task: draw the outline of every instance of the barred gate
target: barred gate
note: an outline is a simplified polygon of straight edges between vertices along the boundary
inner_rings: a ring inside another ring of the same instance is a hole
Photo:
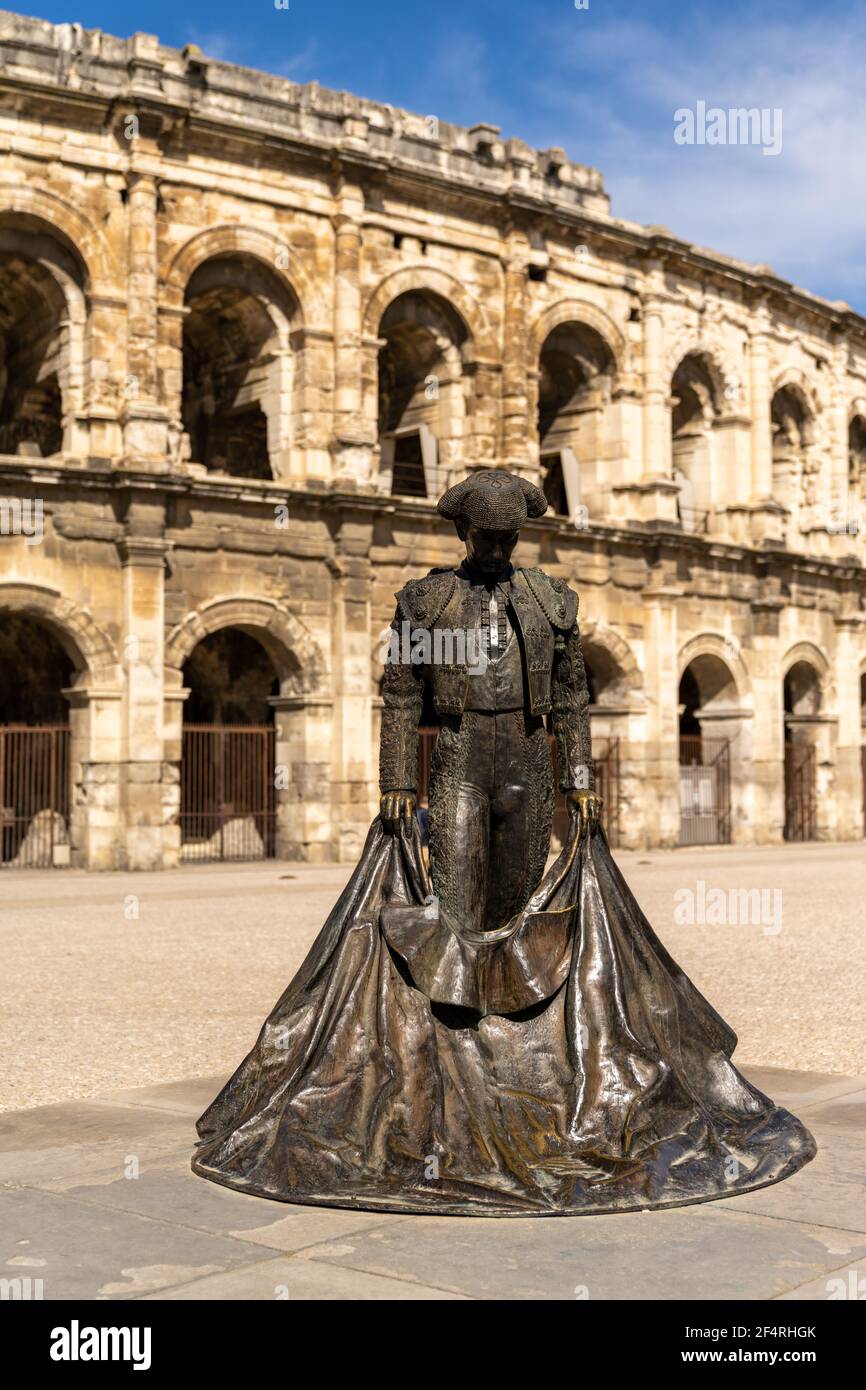
[[[276,849],[275,726],[236,726],[209,724],[187,724],[183,726],[180,815],[182,860],[192,862],[251,861],[274,857]]]
[[[784,766],[785,810],[784,838],[789,841],[808,841],[816,838],[815,810],[815,749],[810,743],[787,743],[785,747]]]
[[[67,867],[70,861],[69,821],[70,795],[69,755],[70,729],[68,725],[31,726],[20,724],[0,725],[0,869]]]
[[[730,740],[706,739],[698,735],[681,735],[680,740],[680,845],[730,844],[731,834],[730,781]]]

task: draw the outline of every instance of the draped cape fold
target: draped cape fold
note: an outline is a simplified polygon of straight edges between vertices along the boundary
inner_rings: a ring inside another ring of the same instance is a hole
[[[602,832],[581,836],[574,820],[566,845],[521,913],[499,932],[471,933],[442,914],[430,890],[417,824],[388,835],[377,818],[371,826],[360,861],[297,974],[265,1022],[255,1046],[197,1123],[200,1140],[191,1166],[199,1175],[242,1191],[289,1202],[408,1212],[498,1216],[573,1215],[681,1205],[743,1192],[782,1180],[815,1156],[815,1141],[799,1121],[747,1082],[730,1062],[737,1037],[672,959],[646,921],[614,861]]]

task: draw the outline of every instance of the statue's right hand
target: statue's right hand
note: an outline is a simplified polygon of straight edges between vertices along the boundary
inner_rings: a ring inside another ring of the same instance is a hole
[[[416,797],[414,792],[409,790],[394,790],[383,793],[380,800],[380,815],[384,828],[391,833],[395,833],[399,828],[401,820],[407,830],[411,828],[416,809]]]

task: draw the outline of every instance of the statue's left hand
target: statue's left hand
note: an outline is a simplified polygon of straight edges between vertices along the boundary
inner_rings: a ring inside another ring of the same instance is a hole
[[[573,812],[579,817],[581,830],[594,830],[598,824],[603,804],[603,798],[595,792],[585,791],[580,791],[572,789],[566,793],[566,802],[569,813]]]
[[[407,790],[396,790],[385,792],[380,798],[380,817],[386,830],[394,833],[398,830],[402,819],[407,831],[411,828],[415,814],[416,806],[416,798],[414,792]]]

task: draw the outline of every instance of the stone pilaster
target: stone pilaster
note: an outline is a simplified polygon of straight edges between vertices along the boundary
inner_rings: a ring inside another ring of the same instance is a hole
[[[375,431],[371,434],[369,423],[364,421],[361,389],[362,370],[361,282],[363,194],[357,185],[345,183],[339,195],[339,212],[335,219],[334,365],[335,375],[334,422],[334,476],[350,478],[362,483],[368,482],[372,474]]]
[[[836,640],[834,680],[838,718],[833,799],[835,810],[834,839],[860,839],[864,833],[864,801],[861,752],[863,739],[860,677],[866,624],[860,614],[852,614],[835,618]]]
[[[646,689],[649,699],[647,722],[645,804],[647,845],[674,846],[679,842],[680,824],[678,627],[677,601],[681,596],[680,588],[661,577],[644,592],[645,614]]]
[[[771,398],[769,360],[769,314],[765,304],[760,303],[753,314],[749,347],[749,395],[752,493],[750,504],[752,538],[757,544],[781,542],[784,532],[785,510],[773,494]]]
[[[123,420],[124,450],[127,464],[155,470],[165,467],[168,442],[167,411],[158,398],[157,362],[158,358],[157,322],[158,278],[156,221],[158,190],[154,175],[132,171],[128,177],[127,370],[124,395]]]
[[[527,338],[527,269],[529,249],[525,232],[512,230],[507,239],[504,272],[504,342],[502,380],[502,467],[531,475],[538,467],[537,421],[539,364],[532,356]]]
[[[123,866],[132,869],[163,868],[165,829],[172,824],[176,810],[176,776],[170,776],[163,756],[164,685],[163,674],[165,541],[158,537],[130,534],[117,545],[122,565],[123,663],[125,679],[120,755],[120,791],[123,845]]]

